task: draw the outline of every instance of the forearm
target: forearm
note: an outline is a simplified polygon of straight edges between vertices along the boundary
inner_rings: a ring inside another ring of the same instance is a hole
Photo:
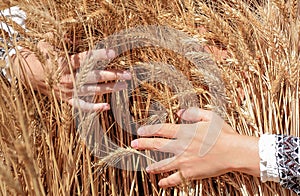
[[[300,154],[299,150],[300,144],[300,139],[297,137],[281,135],[263,135],[259,138],[255,137],[238,135],[234,135],[229,138],[230,147],[232,151],[230,155],[232,159],[229,171],[236,171],[252,175],[261,178],[262,182],[271,181],[278,182],[285,188],[291,189],[298,194],[300,194]]]

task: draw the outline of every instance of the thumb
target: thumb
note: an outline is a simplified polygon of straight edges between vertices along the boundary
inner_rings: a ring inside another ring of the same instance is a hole
[[[212,119],[213,113],[213,112],[194,107],[193,107],[186,109],[182,109],[177,112],[177,114],[181,119],[194,122],[204,121],[208,121]]]

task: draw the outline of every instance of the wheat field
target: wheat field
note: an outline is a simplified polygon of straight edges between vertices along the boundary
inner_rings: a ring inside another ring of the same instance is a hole
[[[182,195],[294,195],[291,191],[282,188],[276,183],[261,183],[260,179],[240,173],[228,173],[218,177],[189,182],[175,188],[161,189],[157,185],[159,180],[166,174],[154,175],[146,173],[143,167],[158,158],[171,156],[167,154],[148,152],[141,153],[130,148],[130,142],[137,137],[134,133],[140,125],[162,122],[179,123],[176,113],[180,108],[196,106],[217,112],[240,134],[259,137],[262,133],[285,134],[299,136],[299,38],[300,26],[298,0],[181,0],[175,1],[141,0],[25,0],[19,1],[5,0],[0,3],[1,10],[15,4],[27,13],[26,31],[16,24],[0,16],[0,21],[13,25],[23,39],[17,43],[1,30],[1,36],[6,40],[0,47],[17,46],[28,47],[44,64],[45,58],[37,46],[37,41],[43,40],[52,44],[59,55],[66,58],[71,54],[104,47],[114,49],[119,55],[110,62],[86,63],[80,71],[79,81],[84,81],[87,72],[94,68],[130,70],[133,75],[132,81],[128,81],[128,89],[111,95],[95,96],[94,100],[113,104],[111,111],[96,113],[87,113],[73,109],[52,92],[59,79],[56,56],[48,56],[54,62],[52,67],[45,69],[47,92],[42,92],[33,88],[28,78],[22,78],[10,67],[9,72],[12,77],[9,83],[6,78],[0,77],[0,189],[1,195]],[[116,36],[123,32],[121,37]]]

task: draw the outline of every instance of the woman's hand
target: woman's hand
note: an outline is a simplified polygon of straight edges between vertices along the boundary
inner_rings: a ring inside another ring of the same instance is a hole
[[[152,173],[160,173],[164,172],[175,171],[173,174],[159,181],[159,186],[164,187],[176,186],[182,182],[183,178],[188,180],[199,179],[218,176],[231,171],[239,171],[254,175],[259,176],[258,138],[239,135],[215,113],[196,108],[191,108],[186,111],[182,110],[178,112],[182,119],[195,122],[194,124],[162,124],[146,126],[139,129],[137,134],[144,137],[132,141],[131,146],[136,149],[141,149],[156,150],[174,153],[174,157],[160,161],[151,165],[146,168],[147,172]],[[161,136],[154,138],[144,138],[151,136]]]
[[[54,83],[53,89],[55,96],[60,99],[67,102],[76,108],[80,108],[84,111],[100,111],[109,110],[110,108],[109,104],[105,103],[91,103],[75,97],[81,96],[98,95],[114,92],[127,88],[126,82],[121,82],[115,83],[114,80],[130,80],[131,76],[129,72],[118,70],[93,70],[87,74],[85,84],[78,89],[75,88],[76,72],[80,67],[81,63],[92,55],[95,61],[108,60],[115,57],[115,52],[112,50],[107,50],[103,49],[80,53],[70,56],[70,63],[68,63],[67,59],[61,57],[56,60],[58,67],[53,73],[53,59],[49,58],[50,52],[53,56],[53,47],[49,44],[45,42],[40,42],[38,46],[46,60],[44,64],[42,64],[34,53],[27,49],[22,49],[20,53],[21,58],[15,58],[14,63],[14,70],[20,77],[24,81],[26,81],[35,89],[46,95],[50,93],[46,83],[50,73],[53,74],[60,74],[58,83]],[[112,81],[108,83],[103,82]]]

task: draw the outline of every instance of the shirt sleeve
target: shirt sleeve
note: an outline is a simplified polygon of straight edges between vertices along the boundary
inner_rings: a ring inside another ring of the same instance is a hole
[[[291,136],[281,135],[269,135],[265,134],[260,137],[259,144],[260,168],[260,173],[262,182],[271,181],[278,182],[285,188],[292,190],[300,196],[300,161],[299,163],[300,155],[299,150],[300,142],[300,138]]]
[[[19,25],[23,28],[25,29],[25,22],[26,16],[25,12],[20,9],[19,7],[16,6],[0,11],[1,16],[8,18],[9,18],[13,21]],[[2,29],[6,31],[10,35],[12,35],[16,33],[12,27],[8,25],[4,22],[1,21],[0,24]]]
[[[20,9],[19,7],[15,6],[10,8],[0,11],[0,14],[1,18],[9,18],[20,26],[25,29],[25,22],[26,16],[25,12]],[[8,47],[8,51],[7,51],[2,47],[0,45],[0,62],[1,66],[0,67],[0,73],[1,71],[3,75],[7,75],[5,70],[8,66],[8,61],[7,57],[12,55],[16,53],[14,46],[13,48],[11,42],[6,42]],[[0,28],[6,32],[12,38],[15,34],[16,35],[18,39],[18,32],[16,32],[13,28],[3,21],[0,20]],[[0,42],[4,43],[4,39],[1,35],[0,38]],[[22,49],[19,46],[18,49]]]
[[[280,184],[285,188],[291,189],[292,190],[299,195],[300,195],[300,160],[299,162],[300,156],[299,152],[300,142],[300,138],[296,137],[289,136],[283,135],[276,135],[276,157],[278,168],[280,180]]]
[[[269,135],[265,134],[260,137],[259,144],[260,165],[260,171],[261,181],[263,182],[270,181],[279,182],[279,173],[277,164],[276,159],[276,136],[274,135]]]

